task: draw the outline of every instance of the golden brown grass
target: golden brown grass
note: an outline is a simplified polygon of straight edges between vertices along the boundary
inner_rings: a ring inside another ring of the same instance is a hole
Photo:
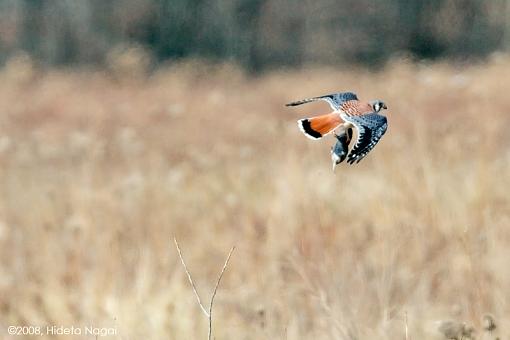
[[[419,65],[397,62],[378,73],[349,69],[314,68],[249,77],[232,66],[207,66],[193,62],[163,69],[148,77],[127,78],[107,72],[63,71],[39,72],[26,62],[10,63],[0,76],[0,330],[12,324],[117,327],[119,339],[205,339],[208,322],[202,317],[173,246],[172,237],[177,236],[198,287],[205,301],[228,249],[237,246],[215,301],[214,332],[217,339],[404,339],[406,312],[410,339],[438,338],[437,320],[453,319],[482,328],[482,315],[490,312],[498,321],[498,332],[510,334],[510,234],[510,59],[500,57],[482,65],[455,67],[443,64]],[[296,119],[330,110],[325,103],[314,103],[291,110],[282,106],[289,101],[339,90],[356,90],[364,99],[381,98],[389,105],[389,130],[379,145],[357,166],[343,165],[332,174],[329,153],[332,137],[323,143],[309,141],[297,130]]]

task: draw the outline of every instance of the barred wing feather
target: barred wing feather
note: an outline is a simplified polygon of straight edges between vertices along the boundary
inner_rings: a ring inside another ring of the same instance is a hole
[[[309,98],[293,102],[286,104],[286,106],[295,106],[311,102],[318,101],[326,101],[330,105],[332,109],[336,111],[340,109],[342,104],[347,101],[358,100],[357,95],[351,92],[344,92],[342,93],[338,93],[321,96],[317,97]]]
[[[351,164],[360,162],[375,146],[386,132],[387,128],[387,120],[385,116],[374,113],[369,113],[358,116],[352,116],[342,115],[343,119],[353,124],[356,128],[358,132],[357,137],[357,141],[347,157],[347,162]]]

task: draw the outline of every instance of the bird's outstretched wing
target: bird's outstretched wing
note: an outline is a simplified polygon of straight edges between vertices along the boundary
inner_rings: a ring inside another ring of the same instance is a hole
[[[375,146],[386,132],[387,128],[387,120],[385,116],[374,113],[370,113],[357,116],[341,115],[344,120],[353,124],[357,130],[357,141],[347,157],[347,162],[351,164],[360,162]]]
[[[357,95],[351,92],[346,92],[342,93],[338,93],[332,94],[316,97],[304,99],[286,104],[286,106],[295,106],[311,102],[318,101],[322,100],[327,102],[335,111],[340,109],[342,104],[348,101],[354,100],[358,100]]]

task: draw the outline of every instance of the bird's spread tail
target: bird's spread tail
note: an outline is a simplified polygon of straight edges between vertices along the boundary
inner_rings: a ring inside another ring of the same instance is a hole
[[[335,112],[323,115],[315,117],[302,119],[298,121],[298,125],[300,129],[307,137],[315,140],[319,139],[333,131],[336,128],[342,123],[342,119],[341,119],[339,114]]]

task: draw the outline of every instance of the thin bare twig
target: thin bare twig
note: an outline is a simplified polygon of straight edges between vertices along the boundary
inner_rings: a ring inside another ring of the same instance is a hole
[[[212,315],[214,300],[217,293],[218,288],[221,282],[221,280],[230,260],[232,254],[235,249],[235,246],[232,247],[228,255],[221,271],[219,275],[210,300],[208,312],[204,306],[201,300],[193,280],[182,255],[182,253],[175,237],[174,238],[174,242],[178,251],[179,257],[187,275],[198,303],[201,309],[204,314],[208,319],[208,340],[210,340],[212,336]]]
[[[407,311],[405,311],[405,340],[409,340],[408,333],[408,324]]]
[[[223,275],[227,267],[230,260],[232,254],[235,249],[235,246],[233,246],[230,251],[227,257],[222,269],[220,273],[212,295],[211,298],[209,308],[209,326],[208,339],[211,339],[212,331],[212,314],[214,299],[215,297]]]
[[[210,317],[210,315],[202,303],[193,280],[184,260],[182,254],[181,250],[175,237],[174,236],[174,240],[178,253],[179,257],[187,275],[189,281],[192,287],[194,293],[197,299],[199,305],[202,311],[205,315],[206,317]]]

